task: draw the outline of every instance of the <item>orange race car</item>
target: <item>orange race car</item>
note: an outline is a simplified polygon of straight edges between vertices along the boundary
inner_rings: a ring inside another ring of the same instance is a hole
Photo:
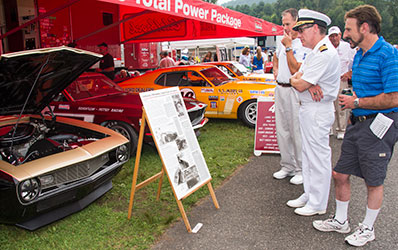
[[[252,81],[265,82],[269,84],[273,84],[276,85],[273,74],[269,73],[259,74],[251,73],[250,70],[243,65],[235,61],[223,61],[221,62],[209,62],[205,63],[205,64],[217,66],[219,68],[225,73],[232,77],[242,80]],[[273,66],[269,66],[269,62],[268,61],[266,69],[270,72],[268,68]]]
[[[200,65],[180,66],[160,69],[148,72],[140,76],[124,81],[118,85],[133,92],[144,92],[167,87],[178,86],[183,96],[194,98],[208,105],[205,115],[209,117],[235,119],[239,118],[242,122],[251,127],[255,126],[256,117],[257,99],[258,96],[269,96],[273,97],[274,93],[275,84],[271,83],[247,81],[242,81],[231,77],[223,72],[214,65]]]

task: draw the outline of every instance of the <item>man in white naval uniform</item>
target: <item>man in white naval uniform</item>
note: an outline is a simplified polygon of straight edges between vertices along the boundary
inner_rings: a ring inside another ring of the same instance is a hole
[[[348,81],[347,76],[351,70],[352,65],[356,50],[351,48],[350,44],[342,40],[341,39],[342,34],[338,26],[334,26],[329,28],[328,35],[329,39],[337,51],[340,59],[340,73],[341,75],[339,92],[340,94],[343,89],[348,89]],[[348,120],[348,110],[342,110],[337,100],[334,102],[335,106],[335,121],[333,127],[337,134],[337,139],[343,140]]]
[[[330,18],[322,13],[302,8],[299,12],[299,19],[294,29],[299,32],[299,37],[305,47],[312,49],[301,66],[299,71],[289,80],[293,87],[299,92],[300,106],[299,115],[300,127],[302,135],[303,148],[302,161],[304,193],[298,198],[294,200],[290,200],[286,205],[297,208],[293,211],[298,215],[309,216],[326,213],[327,206],[330,188],[332,168],[331,163],[331,149],[329,145],[329,132],[334,120],[334,101],[337,97],[340,83],[340,61],[336,50],[326,35],[326,28],[331,22]]]
[[[303,183],[302,170],[301,154],[302,156],[301,136],[298,119],[299,103],[297,93],[292,87],[289,82],[290,77],[297,72],[306,55],[312,50],[303,47],[296,31],[292,30],[297,21],[298,13],[296,9],[291,8],[282,12],[282,23],[284,30],[284,36],[274,55],[273,64],[273,72],[278,84],[275,90],[275,112],[276,128],[278,144],[281,156],[281,162],[280,160],[281,169],[273,174],[273,177],[277,179],[283,179],[288,176],[295,176],[290,179],[290,183],[298,185]]]

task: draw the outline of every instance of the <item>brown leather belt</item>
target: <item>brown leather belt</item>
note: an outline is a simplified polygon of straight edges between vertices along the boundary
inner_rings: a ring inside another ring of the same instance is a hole
[[[283,87],[291,87],[293,86],[289,83],[285,83],[277,82],[277,84]]]

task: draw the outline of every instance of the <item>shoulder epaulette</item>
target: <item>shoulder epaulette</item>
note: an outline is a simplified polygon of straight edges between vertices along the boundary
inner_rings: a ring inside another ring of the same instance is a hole
[[[325,45],[327,44],[322,44],[324,45],[320,46],[319,50],[322,52],[328,50],[327,46]]]

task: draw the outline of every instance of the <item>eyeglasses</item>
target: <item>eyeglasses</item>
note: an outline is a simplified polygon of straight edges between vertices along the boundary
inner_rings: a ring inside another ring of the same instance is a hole
[[[314,26],[314,24],[309,24],[311,25],[304,26],[297,28],[297,30],[300,34],[304,32],[304,30],[310,28]]]

